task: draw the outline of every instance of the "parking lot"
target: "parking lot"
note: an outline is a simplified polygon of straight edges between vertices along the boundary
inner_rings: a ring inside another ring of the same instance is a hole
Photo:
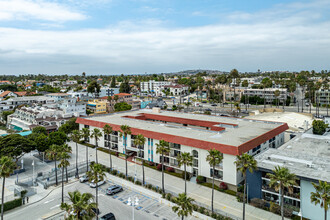
[[[137,197],[139,201],[138,204],[135,208],[134,212],[142,212],[147,213],[150,217],[150,219],[159,219],[166,220],[179,219],[176,213],[173,212],[171,207],[167,205],[162,203],[157,199],[138,191],[138,190],[128,187],[112,180],[107,180],[106,183],[99,187],[100,202],[99,206],[102,214],[100,215],[101,217],[104,212],[101,211],[109,209],[108,208],[107,205],[102,202],[106,199],[102,197],[108,197],[118,201],[123,204],[127,205],[129,197],[132,201]],[[110,196],[111,195],[106,195],[106,189],[110,186],[115,184],[123,186],[123,191]],[[186,219],[194,220],[198,218],[191,216]],[[87,181],[83,184],[89,184]],[[127,218],[122,218],[125,219]]]

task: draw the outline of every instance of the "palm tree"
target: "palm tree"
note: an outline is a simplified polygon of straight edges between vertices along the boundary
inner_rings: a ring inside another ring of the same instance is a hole
[[[105,126],[104,124],[103,131],[104,135],[107,135],[110,140],[110,133],[111,135],[113,131],[111,126],[107,124]],[[110,161],[109,159],[110,163],[110,169],[112,169],[112,164],[111,149],[111,144],[109,144],[109,153]]]
[[[212,213],[214,213],[214,209],[213,205],[214,199],[214,180],[215,176],[214,174],[215,166],[221,163],[223,159],[223,156],[221,152],[215,149],[210,149],[209,151],[208,149],[208,154],[206,158],[210,165],[213,169],[212,174],[212,194],[211,205],[211,209]]]
[[[77,190],[73,192],[68,192],[69,195],[69,199],[72,204],[64,203],[62,203],[60,208],[65,211],[69,214],[68,219],[75,219],[75,216],[77,219],[81,219],[81,214],[83,211],[85,216],[91,218],[95,216],[95,214],[92,210],[92,208],[96,208],[96,203],[90,201],[94,200],[93,199],[93,195],[90,193],[84,193],[82,194]],[[89,216],[86,216],[86,212],[87,214]]]
[[[180,166],[184,165],[185,181],[185,194],[187,194],[186,176],[186,167],[188,166],[192,166],[192,162],[193,158],[190,154],[189,152],[184,152],[180,154],[177,157],[178,165]]]
[[[2,197],[1,214],[1,220],[3,220],[4,206],[4,196],[5,182],[5,178],[10,176],[14,171],[16,167],[16,164],[11,157],[6,156],[2,156],[0,159],[0,177],[3,178],[2,189]]]
[[[97,148],[98,150],[98,141],[101,136],[102,138],[102,134],[101,132],[98,128],[94,128],[94,130],[92,130],[91,137],[92,138],[96,139],[95,140],[96,157],[96,163],[98,163]]]
[[[244,179],[243,202],[243,220],[245,220],[245,204],[246,186],[246,174],[248,169],[250,173],[257,169],[257,164],[256,160],[250,155],[245,153],[240,156],[239,154],[237,157],[237,161],[236,159],[235,164],[237,167],[237,171],[240,171],[243,175]]]
[[[90,136],[90,132],[89,128],[82,128],[82,136],[84,139],[86,143],[86,140],[88,140]],[[88,173],[88,147],[86,144],[86,167]]]
[[[79,178],[78,162],[78,143],[82,137],[82,132],[78,130],[74,130],[73,132],[72,130],[71,136],[71,140],[76,143],[76,175],[75,173],[76,178]]]
[[[297,179],[295,175],[291,173],[290,172],[288,168],[284,167],[276,166],[274,170],[273,171],[273,175],[272,173],[268,173],[267,175],[270,179],[269,187],[274,187],[276,191],[280,191],[281,197],[281,212],[282,220],[284,220],[284,189],[286,188],[291,192],[293,191],[293,187],[292,186],[297,184],[296,181]]]
[[[64,152],[59,153],[59,157],[61,158],[60,165],[59,163],[58,168],[62,168],[62,203],[64,203],[64,168],[67,168],[70,164],[68,160],[70,157],[68,153],[63,151]]]
[[[278,97],[280,96],[280,91],[279,90],[275,90],[274,93],[275,98],[276,96],[276,106],[278,109],[279,105],[279,101]]]
[[[95,195],[96,201],[96,209],[98,206],[98,182],[103,181],[105,179],[105,175],[104,168],[101,164],[95,163],[94,163],[90,165],[91,170],[87,172],[87,176],[88,176],[90,181],[95,183],[96,185],[95,190],[96,188],[96,197]],[[98,215],[96,212],[97,216],[97,220],[98,219]]]
[[[169,147],[169,143],[163,140],[160,140],[159,143],[156,144],[157,148],[156,147],[156,152],[157,154],[161,154],[162,162],[161,160],[162,168],[162,192],[165,193],[164,184],[164,154],[169,153],[170,151]]]
[[[51,145],[49,149],[46,152],[47,156],[52,160],[54,160],[55,164],[55,171],[56,185],[58,185],[57,168],[57,156],[61,151],[61,146],[59,145],[52,144],[54,145]]]
[[[130,133],[131,135],[131,130],[129,126],[127,125],[121,125],[120,128],[121,132],[120,130],[120,137],[123,137],[124,139],[124,143],[125,153],[124,151],[125,156],[125,160],[126,174],[126,178],[128,174],[127,175],[128,170],[127,163],[127,153],[126,149],[127,145],[127,137]]]
[[[144,147],[146,139],[142,134],[138,134],[134,140],[134,144],[138,146],[139,146],[139,152],[141,158],[142,152],[142,148]],[[142,168],[143,180],[142,185],[146,184],[145,183],[145,179],[144,164],[144,158],[142,158]]]
[[[72,153],[72,149],[68,144],[64,144],[63,146],[62,144],[61,152],[66,152],[64,153],[71,154]],[[66,182],[68,182],[68,176],[67,167],[65,167],[66,175]],[[69,158],[71,158],[70,155]]]
[[[177,215],[183,220],[185,216],[186,217],[187,217],[192,214],[193,210],[193,206],[192,202],[195,200],[189,197],[184,193],[180,193],[177,198],[174,198],[174,203],[175,203],[179,206],[173,206],[172,209],[176,214],[177,211]]]
[[[312,203],[316,204],[314,205],[320,204],[320,207],[324,209],[324,219],[327,220],[327,213],[330,207],[330,184],[325,181],[323,182],[319,180],[319,184],[313,183],[312,183],[316,191],[317,192],[311,192],[311,196],[310,198]]]

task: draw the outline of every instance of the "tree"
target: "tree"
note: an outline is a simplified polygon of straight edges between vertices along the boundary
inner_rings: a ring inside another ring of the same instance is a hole
[[[322,135],[325,133],[326,129],[328,126],[329,125],[324,123],[326,122],[319,120],[315,120],[312,122],[313,130],[313,134]]]
[[[116,103],[114,106],[114,108],[116,112],[121,111],[127,111],[132,109],[132,106],[126,103],[127,102],[122,102],[120,103]]]
[[[214,174],[215,166],[221,163],[223,159],[223,156],[221,152],[215,149],[210,149],[209,151],[208,149],[208,154],[206,158],[206,161],[208,161],[210,166],[211,168],[212,166],[212,192],[211,205],[211,209],[212,213],[214,213],[214,209],[213,205],[214,201],[214,180],[215,176]]]
[[[247,80],[244,80],[242,83],[242,87],[248,87],[249,84]]]
[[[176,205],[178,206],[173,206],[172,209],[176,214],[177,212],[178,217],[181,217],[182,220],[185,218],[183,217],[187,217],[192,214],[193,210],[193,206],[192,202],[195,200],[189,197],[184,193],[180,193],[177,198],[174,198],[174,203],[178,204]]]
[[[5,179],[11,175],[14,171],[16,167],[16,164],[11,157],[6,156],[2,156],[0,159],[0,177],[3,178],[2,189],[2,197],[1,214],[1,220],[3,220],[4,206],[4,195],[5,183]]]
[[[279,90],[275,90],[274,93],[275,98],[276,96],[276,102],[277,100],[276,104],[277,108],[279,105],[279,101],[278,97],[280,96],[280,91]]]
[[[115,76],[113,76],[111,82],[110,86],[111,88],[115,88],[116,86],[116,80]]]
[[[157,148],[156,147],[156,152],[157,154],[161,154],[161,158],[162,160],[161,159],[162,169],[162,192],[165,193],[164,182],[164,154],[166,154],[170,152],[169,145],[169,143],[163,140],[160,140],[159,143],[156,144]]]
[[[110,133],[111,135],[113,131],[111,126],[107,124],[105,126],[104,124],[103,131],[103,132],[106,137],[107,134],[109,141],[110,139]],[[111,145],[109,142],[109,155],[110,169],[112,169],[112,164],[111,149]]]
[[[237,161],[236,159],[235,164],[237,167],[237,171],[241,172],[243,175],[244,179],[243,202],[243,220],[245,220],[245,204],[246,186],[246,174],[249,169],[250,174],[251,173],[255,170],[257,169],[257,161],[250,155],[245,153],[241,155],[238,155],[237,157]]]
[[[315,205],[320,204],[320,207],[324,209],[324,219],[327,220],[327,213],[330,208],[330,184],[325,181],[324,182],[319,180],[319,184],[313,183],[312,183],[316,191],[317,192],[311,192],[311,197],[310,195],[311,202],[315,204]]]
[[[95,80],[93,81],[88,85],[87,90],[88,93],[94,94],[94,97],[97,97],[100,92],[100,86]]]
[[[98,154],[97,156],[98,142],[99,138],[102,137],[102,133],[101,132],[98,128],[94,128],[94,130],[92,130],[91,137],[92,138],[96,139],[95,140],[96,157],[96,163],[98,163]]]
[[[78,162],[78,143],[82,137],[82,132],[78,130],[73,130],[70,137],[71,137],[71,140],[76,143],[76,175],[75,173],[76,178],[79,178]]]
[[[70,165],[70,164],[68,160],[70,157],[68,153],[66,152],[60,152],[59,156],[61,159],[60,164],[59,162],[58,168],[62,168],[62,203],[64,203],[64,169]]]
[[[269,187],[274,187],[276,191],[280,191],[281,199],[280,206],[281,204],[281,214],[282,220],[284,220],[284,189],[287,188],[289,192],[293,192],[293,185],[297,185],[296,182],[297,178],[294,174],[290,173],[289,169],[285,167],[276,166],[272,173],[268,173],[267,175],[270,179]]]
[[[60,207],[61,209],[66,211],[68,214],[68,219],[76,219],[80,220],[82,216],[81,217],[82,212],[87,218],[91,218],[95,216],[95,214],[92,209],[92,208],[96,208],[96,203],[90,201],[94,200],[93,199],[93,195],[90,193],[84,193],[82,194],[77,190],[73,192],[68,192],[69,196],[69,201],[70,199],[71,204],[66,203],[62,203]]]
[[[2,137],[0,137],[0,156],[8,156],[12,157],[16,161],[22,157],[25,153],[29,153],[30,152],[36,148],[35,143],[29,139],[22,136],[18,134],[12,134]]]
[[[90,132],[89,128],[82,128],[82,138],[83,136],[85,143],[90,137]],[[86,152],[86,168],[88,172],[88,166],[89,168],[88,163],[88,147],[86,144],[85,148]]]
[[[75,130],[79,130],[79,124],[76,123],[76,118],[72,118],[67,121],[66,122],[66,123],[59,127],[58,131],[62,132],[66,134],[70,134],[71,132]]]
[[[59,131],[54,131],[56,132],[51,132],[49,135],[49,139],[50,143],[48,144],[53,145],[51,144],[59,145],[63,145],[68,139],[68,135],[67,137],[66,133]]]
[[[127,125],[121,125],[120,128],[120,137],[123,137],[124,141],[124,145],[125,153],[124,151],[125,156],[125,160],[126,174],[126,178],[128,174],[127,175],[128,170],[127,163],[127,153],[126,149],[127,145],[127,137],[130,133],[131,135],[131,130],[129,126]]]
[[[119,92],[122,93],[130,93],[130,89],[131,89],[128,83],[129,82],[122,82],[120,85]]]
[[[34,140],[35,146],[36,144],[36,150],[37,148],[38,152],[44,152],[49,149],[50,144],[49,143],[48,136],[46,136],[46,135],[42,133],[38,135]]]
[[[186,167],[188,166],[192,166],[193,157],[191,156],[189,152],[184,152],[180,154],[177,157],[178,165],[181,166],[183,165],[184,166],[185,184],[185,194],[187,194],[186,176]]]
[[[139,156],[141,159],[142,151],[142,150],[145,144],[146,139],[142,134],[138,134],[134,140],[134,144],[138,146],[139,148],[139,152],[140,156]],[[146,184],[145,183],[145,179],[144,164],[144,158],[142,158],[142,172],[143,176],[142,185]]]
[[[7,117],[15,112],[13,111],[4,111],[1,113],[2,119],[4,122],[7,122]]]
[[[67,144],[63,144],[61,147],[61,153],[63,152],[69,154],[73,153],[72,152],[72,148]],[[65,167],[66,175],[66,182],[68,182],[68,176],[67,167]]]
[[[46,128],[41,126],[36,126],[38,127],[34,127],[32,130],[32,134],[42,134],[47,135],[47,133]]]
[[[236,89],[237,79],[240,77],[237,69],[233,69],[232,71],[231,69],[230,76],[231,78],[235,80],[232,82],[234,82],[233,86],[234,84],[234,102],[236,102]]]
[[[98,182],[103,181],[104,181],[105,177],[105,174],[103,165],[95,163],[92,163],[90,167],[90,171],[87,172],[87,176],[88,176],[90,181],[95,183],[96,185],[95,190],[96,188],[96,197],[95,195],[96,201],[96,209],[98,206]],[[97,215],[97,220],[98,218],[98,213],[96,213]]]
[[[53,145],[49,146],[51,147],[46,151],[46,153],[49,158],[49,159],[54,160],[55,164],[55,171],[56,185],[58,185],[57,170],[57,161],[58,155],[61,151],[62,150],[61,147],[63,146],[53,144]]]

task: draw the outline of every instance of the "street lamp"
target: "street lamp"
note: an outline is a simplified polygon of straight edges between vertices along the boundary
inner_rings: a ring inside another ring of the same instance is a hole
[[[137,197],[132,197],[132,200],[131,197],[129,197],[127,201],[127,205],[132,206],[132,215],[133,213],[132,219],[134,220],[134,212],[135,206],[138,206],[139,204],[139,199]],[[132,201],[133,199],[134,198],[135,202]]]

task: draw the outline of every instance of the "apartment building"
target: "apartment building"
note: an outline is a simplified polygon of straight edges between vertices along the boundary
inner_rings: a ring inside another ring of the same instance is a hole
[[[330,105],[330,90],[328,89],[320,88],[322,89],[320,89],[316,91],[315,92],[315,100],[322,105]]]
[[[39,105],[50,104],[55,104],[55,100],[53,98],[44,96],[29,96],[25,97],[22,97],[10,98],[2,102],[5,103],[8,105],[12,105],[16,106],[23,105],[30,105],[35,104]]]
[[[8,116],[7,121],[7,128],[19,131],[26,130],[31,130],[37,126],[41,126],[45,127],[48,132],[57,130],[58,128],[68,120],[75,116],[73,113],[65,113],[63,110],[44,107],[21,107],[23,108],[16,109],[14,113]]]
[[[244,95],[249,96],[247,97],[257,96],[261,98],[265,98],[266,99],[266,103],[272,103],[274,100],[279,99],[281,103],[287,99],[288,93],[287,89],[275,88],[267,88],[265,89],[244,89],[243,94]],[[281,94],[277,97],[275,96],[275,92],[277,89],[280,93]]]
[[[328,153],[330,144],[330,133],[323,135],[314,135],[310,130],[303,134],[297,134],[297,136],[277,149],[269,149],[255,157],[258,165],[258,170],[248,174],[247,176],[248,194],[249,199],[257,198],[262,199],[268,202],[273,202],[280,204],[281,201],[279,192],[269,186],[270,178],[266,175],[272,172],[275,166],[286,167],[297,176],[298,180],[296,181],[297,185],[293,186],[293,191],[291,192],[286,189],[284,191],[284,204],[293,208],[296,214],[301,213],[302,217],[309,219],[324,219],[324,210],[318,205],[313,204],[310,200],[311,192],[316,192],[312,184],[313,183],[318,183],[319,180],[323,181],[330,182],[330,154]],[[328,212],[328,217],[330,214],[330,209]]]
[[[168,85],[172,84],[170,83],[172,82],[162,81],[149,80],[148,82],[140,82],[140,92],[155,92],[157,87]]]
[[[91,111],[95,114],[102,114],[107,113],[107,101],[105,100],[99,100],[95,99],[93,100],[89,100],[87,105],[87,109]]]
[[[192,167],[188,167],[186,170],[194,176],[201,175],[205,177],[209,180],[214,176],[217,182],[224,181],[231,189],[236,189],[237,184],[241,182],[243,177],[242,174],[237,172],[235,163],[236,156],[246,152],[252,155],[256,155],[269,148],[276,148],[284,143],[284,131],[289,128],[286,123],[282,123],[233,118],[227,117],[220,117],[163,111],[156,109],[149,110],[143,109],[144,110],[131,111],[92,117],[78,118],[76,122],[79,123],[80,129],[85,128],[92,130],[96,128],[102,129],[104,125],[109,124],[113,129],[113,133],[109,136],[103,135],[98,143],[100,147],[109,148],[117,152],[123,153],[157,163],[161,163],[161,155],[156,153],[157,145],[161,139],[169,142],[170,148],[170,153],[164,156],[165,165],[174,168],[178,171],[182,171],[183,167],[178,166],[177,156],[183,152],[189,152],[194,158]],[[213,169],[205,159],[210,149],[218,149],[223,155],[223,161]],[[126,125],[130,126],[132,134],[127,136],[127,152],[125,152],[123,137],[119,137],[120,125]],[[143,134],[146,138],[146,144],[140,149],[134,145],[133,140],[137,134]],[[88,143],[95,144],[95,139],[90,139]]]
[[[132,94],[126,93],[118,93],[111,96],[112,101],[107,103],[107,112],[114,112],[114,105],[117,103],[125,102],[133,107],[131,108],[134,109],[139,109],[141,105],[141,101],[133,98]],[[103,100],[107,100],[108,98],[108,96],[105,96],[100,98]],[[116,102],[115,97],[116,95],[118,98],[118,100]]]
[[[68,98],[66,99],[65,99],[56,103],[58,108],[62,110],[63,110],[64,114],[71,113],[72,113],[77,117],[86,115],[86,103],[81,101],[79,101],[75,98]]]
[[[162,91],[168,91],[169,93],[169,95],[174,96],[187,95],[189,92],[189,87],[185,85],[176,85],[172,84],[174,85],[169,85],[159,86],[155,88],[155,92],[156,96],[164,96],[167,94]]]
[[[119,88],[102,87],[101,87],[100,90],[99,97],[110,96],[114,96],[114,95],[119,93]]]
[[[56,102],[66,99],[70,97],[71,97],[71,95],[66,93],[51,93],[44,95],[47,97],[53,98],[55,101]]]

